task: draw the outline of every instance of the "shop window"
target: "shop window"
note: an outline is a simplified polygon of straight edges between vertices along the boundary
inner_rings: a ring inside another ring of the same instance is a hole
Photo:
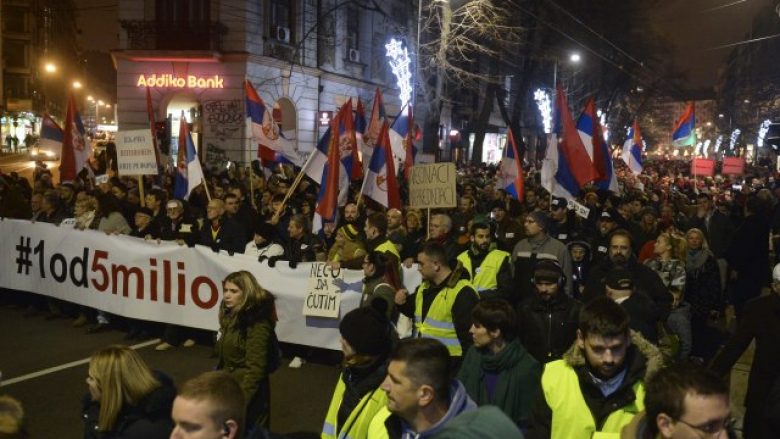
[[[4,43],[3,52],[4,65],[8,68],[24,68],[28,67],[27,62],[27,44],[23,41],[6,39]]]
[[[28,32],[27,25],[26,14],[24,9],[17,7],[9,6],[5,6],[3,10],[3,18],[4,30],[8,32]]]

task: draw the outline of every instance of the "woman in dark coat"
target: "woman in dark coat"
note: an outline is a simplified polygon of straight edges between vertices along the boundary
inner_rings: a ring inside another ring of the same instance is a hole
[[[224,299],[220,307],[219,316],[220,329],[217,335],[216,349],[219,359],[217,368],[226,370],[239,382],[247,402],[247,431],[251,431],[257,426],[268,428],[270,417],[270,390],[269,373],[278,363],[278,343],[275,338],[274,329],[276,319],[273,295],[261,287],[253,275],[247,271],[238,271],[228,275],[223,282]]]
[[[685,301],[690,304],[691,312],[691,327],[693,339],[692,356],[701,358],[705,361],[709,361],[714,355],[721,343],[723,338],[722,332],[716,328],[716,323],[721,317],[725,310],[725,298],[722,292],[719,269],[716,258],[710,250],[704,234],[699,228],[692,228],[685,233],[688,249],[685,270],[686,274],[685,291]]]
[[[723,349],[713,360],[711,368],[721,375],[727,375],[733,366],[752,341],[756,341],[755,353],[749,377],[745,403],[746,411],[743,426],[743,434],[746,439],[758,439],[776,437],[769,433],[765,412],[770,391],[780,375],[780,308],[780,263],[774,267],[772,275],[772,293],[752,300],[746,303],[743,315],[739,322],[736,332]]]
[[[170,378],[160,373],[153,373],[135,351],[126,346],[114,345],[95,352],[90,360],[87,382],[90,394],[84,396],[82,417],[85,425],[84,439],[167,439],[173,429],[171,417],[172,404],[177,392]]]

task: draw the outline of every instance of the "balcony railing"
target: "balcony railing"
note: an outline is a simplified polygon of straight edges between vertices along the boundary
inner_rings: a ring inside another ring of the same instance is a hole
[[[219,22],[165,22],[138,20],[121,20],[120,24],[127,34],[127,49],[132,50],[198,50],[221,51],[221,37],[227,33],[227,27]]]

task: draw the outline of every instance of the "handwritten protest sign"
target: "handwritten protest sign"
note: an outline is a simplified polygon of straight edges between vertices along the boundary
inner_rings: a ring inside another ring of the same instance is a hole
[[[118,173],[122,176],[153,175],[157,175],[158,171],[152,136],[150,129],[136,130],[117,132],[116,137],[117,161]]]
[[[425,208],[451,208],[457,206],[456,182],[456,169],[454,163],[449,162],[445,163],[438,163],[419,165],[413,165],[409,181],[409,195],[411,207],[416,209]]]
[[[585,219],[587,219],[590,213],[590,209],[582,204],[574,200],[570,199],[568,202],[568,210],[574,210],[577,215]]]
[[[325,262],[317,262],[312,264],[308,281],[307,294],[303,307],[303,315],[308,316],[312,316],[334,318],[339,318],[339,313],[341,297],[341,289],[338,285],[344,283],[344,277],[341,269],[333,270]]]

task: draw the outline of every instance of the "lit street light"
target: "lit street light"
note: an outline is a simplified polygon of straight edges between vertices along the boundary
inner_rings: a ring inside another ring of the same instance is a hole
[[[575,63],[579,63],[581,60],[581,56],[580,54],[575,52],[570,55],[570,62]]]
[[[56,65],[50,62],[49,62],[45,64],[44,68],[47,73],[55,73],[57,69]]]
[[[73,80],[72,87],[75,89],[81,89],[82,87],[82,85],[80,81],[76,80],[74,82]]]

